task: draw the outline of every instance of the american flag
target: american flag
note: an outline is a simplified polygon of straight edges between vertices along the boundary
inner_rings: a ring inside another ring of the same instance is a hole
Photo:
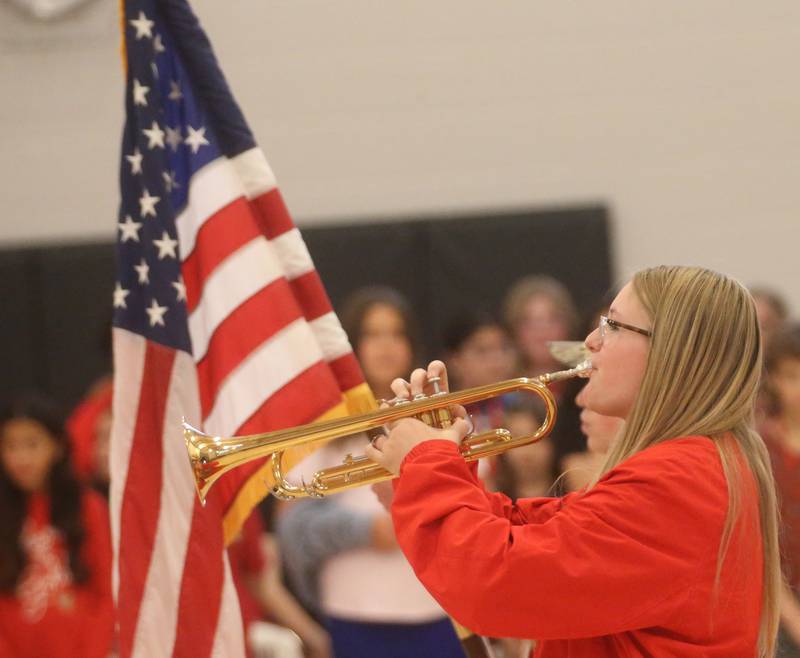
[[[269,488],[269,472],[263,463],[252,463],[224,476],[210,493],[205,509],[197,500],[180,427],[181,417],[219,436],[267,431],[370,407],[372,402],[358,366],[302,240],[286,210],[272,174],[226,84],[207,39],[185,0],[128,0],[122,14],[127,77],[126,120],[122,144],[114,316],[114,419],[111,454],[111,512],[115,557],[113,579],[118,604],[120,656],[165,657],[241,656],[244,652],[239,608],[224,548],[250,510]]]

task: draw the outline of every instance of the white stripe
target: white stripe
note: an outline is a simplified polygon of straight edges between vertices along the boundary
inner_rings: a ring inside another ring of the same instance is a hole
[[[300,318],[272,336],[250,354],[246,360],[222,383],[213,407],[205,422],[206,432],[224,436],[236,431],[269,397],[315,363],[324,357],[307,322]]]
[[[245,196],[245,190],[236,169],[227,158],[221,157],[212,161],[191,176],[188,203],[176,219],[177,234],[180,245],[181,259],[185,261],[193,251],[198,232],[204,223],[214,214],[237,199]]]
[[[241,614],[237,592],[234,586],[228,556],[224,553],[224,580],[220,613],[218,619],[214,642],[211,654],[212,658],[228,658],[236,656],[245,656],[245,643],[241,620]]]
[[[139,400],[144,369],[146,342],[142,336],[122,329],[114,328],[112,333],[115,374],[112,414],[112,426],[110,444],[109,467],[111,476],[110,491],[110,516],[113,552],[112,585],[115,601],[118,597],[119,583],[119,554],[121,511],[138,411]]]
[[[231,161],[246,191],[247,198],[251,199],[275,189],[277,184],[275,176],[264,154],[260,148],[256,147],[234,157]]]
[[[286,277],[290,280],[297,278],[314,269],[313,261],[298,229],[294,228],[270,241],[282,266]]]
[[[323,354],[326,361],[330,362],[352,351],[346,333],[342,327],[335,313],[332,311],[310,322],[310,325],[317,342],[320,346]]]
[[[261,237],[257,237],[241,247],[219,265],[207,279],[199,303],[189,317],[189,329],[195,361],[199,362],[206,354],[213,333],[229,314],[260,290],[282,276],[282,269],[269,242]]]
[[[175,639],[184,566],[190,536],[192,515],[196,494],[180,423],[182,416],[195,425],[200,419],[200,412],[195,365],[190,355],[177,351],[166,402],[162,441],[163,450],[161,495],[158,522],[151,561],[143,593],[134,639],[132,657],[171,656]],[[219,558],[209,555],[209,559]]]

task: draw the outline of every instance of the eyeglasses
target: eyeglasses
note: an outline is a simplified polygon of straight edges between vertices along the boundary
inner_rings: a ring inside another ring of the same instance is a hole
[[[645,336],[649,338],[653,335],[652,331],[644,329],[603,316],[600,316],[599,329],[600,337],[602,341],[608,332],[614,332],[620,329],[625,329]]]

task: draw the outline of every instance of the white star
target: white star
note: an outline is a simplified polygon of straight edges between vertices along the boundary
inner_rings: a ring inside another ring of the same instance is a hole
[[[173,151],[177,151],[178,147],[183,141],[180,127],[173,128],[167,125],[166,128],[166,141],[169,145]]]
[[[165,186],[167,191],[169,192],[181,186],[176,179],[176,172],[172,170],[168,172],[166,171],[162,172],[162,176],[164,180]]]
[[[138,282],[141,284],[149,284],[149,267],[146,262],[144,258],[142,258],[139,265],[135,265],[134,268],[138,275]]]
[[[163,44],[162,38],[160,34],[156,34],[156,35],[153,41],[153,45],[155,53],[162,53],[166,51],[166,49]]]
[[[164,257],[168,256],[172,258],[177,258],[176,249],[178,241],[171,238],[168,233],[164,231],[160,240],[153,240],[154,245],[158,247],[159,252],[158,257],[161,261]]]
[[[133,154],[125,156],[131,165],[131,174],[133,175],[142,173],[142,160],[143,156],[137,146]]]
[[[130,291],[122,288],[120,283],[118,281],[113,292],[113,308],[127,308],[126,302],[126,298],[130,293]]]
[[[133,95],[134,105],[147,106],[147,102],[146,95],[149,91],[150,88],[141,84],[138,79],[134,78],[133,83]]]
[[[143,219],[149,215],[156,217],[155,205],[160,201],[160,197],[150,195],[149,191],[145,188],[142,196],[139,200],[140,206],[140,213]]]
[[[137,242],[139,241],[138,231],[142,227],[142,223],[140,223],[133,221],[130,215],[127,215],[124,223],[122,222],[118,223],[118,227],[122,231],[121,238],[121,242],[126,242],[130,239]]]
[[[176,301],[186,301],[186,287],[181,276],[179,279],[171,284],[176,290],[177,296]]]
[[[165,323],[163,317],[167,310],[168,310],[166,306],[159,306],[154,297],[149,308],[145,309],[149,317],[150,325],[151,327],[155,327],[156,325],[165,326]]]
[[[202,145],[209,145],[209,143],[205,136],[206,127],[202,127],[196,130],[191,125],[187,125],[187,129],[189,134],[184,140],[191,148],[193,154],[197,153]]]
[[[169,100],[177,101],[183,98],[183,94],[182,93],[178,82],[174,80],[170,82],[170,86],[171,90],[168,96]]]
[[[155,147],[164,148],[164,136],[165,134],[156,121],[153,121],[151,129],[143,129],[142,131],[148,138],[148,148],[152,149]]]
[[[144,12],[140,11],[138,18],[129,20],[130,24],[136,28],[136,39],[138,40],[144,37],[152,38],[152,28],[155,22],[147,18]]]

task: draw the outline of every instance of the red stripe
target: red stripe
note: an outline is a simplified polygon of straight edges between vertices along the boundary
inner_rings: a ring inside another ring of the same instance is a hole
[[[212,215],[201,227],[196,237],[195,248],[182,264],[182,273],[186,287],[188,311],[191,313],[198,304],[204,282],[213,270],[223,261],[242,246],[260,235],[261,231],[254,210],[244,198],[239,198]]]
[[[288,283],[285,279],[281,278],[268,285],[244,303],[225,319],[212,336],[207,353],[197,367],[201,406],[203,417],[207,416],[213,406],[214,400],[224,379],[254,350],[271,336],[302,316]]]
[[[262,232],[268,239],[272,239],[295,228],[279,190],[275,188],[249,201],[256,211],[257,221]]]
[[[121,509],[119,560],[119,612],[120,654],[122,658],[128,658],[131,654],[138,615],[153,549],[160,506],[163,452],[162,440],[165,410],[175,357],[175,351],[147,341],[144,358],[144,372],[139,397],[136,422]]]
[[[363,374],[360,366],[354,354],[350,352],[330,362],[329,365],[339,386],[342,391],[346,391],[364,382]]]
[[[212,488],[204,508],[195,499],[191,529],[184,566],[176,628],[176,637],[173,652],[173,658],[203,658],[211,656],[221,606],[224,577],[223,552],[224,548],[219,497]],[[229,620],[225,623],[241,623],[241,620]]]
[[[325,362],[319,361],[303,372],[265,401],[257,411],[236,431],[237,435],[261,433],[305,424],[313,421],[341,401],[341,395],[329,368]],[[225,510],[232,503],[240,486],[263,464],[263,460],[258,460],[243,465],[225,475],[214,485],[219,490],[224,501]]]
[[[306,320],[311,321],[324,315],[332,311],[332,306],[321,280],[316,270],[312,270],[294,279],[290,282],[293,293],[301,307]]]

